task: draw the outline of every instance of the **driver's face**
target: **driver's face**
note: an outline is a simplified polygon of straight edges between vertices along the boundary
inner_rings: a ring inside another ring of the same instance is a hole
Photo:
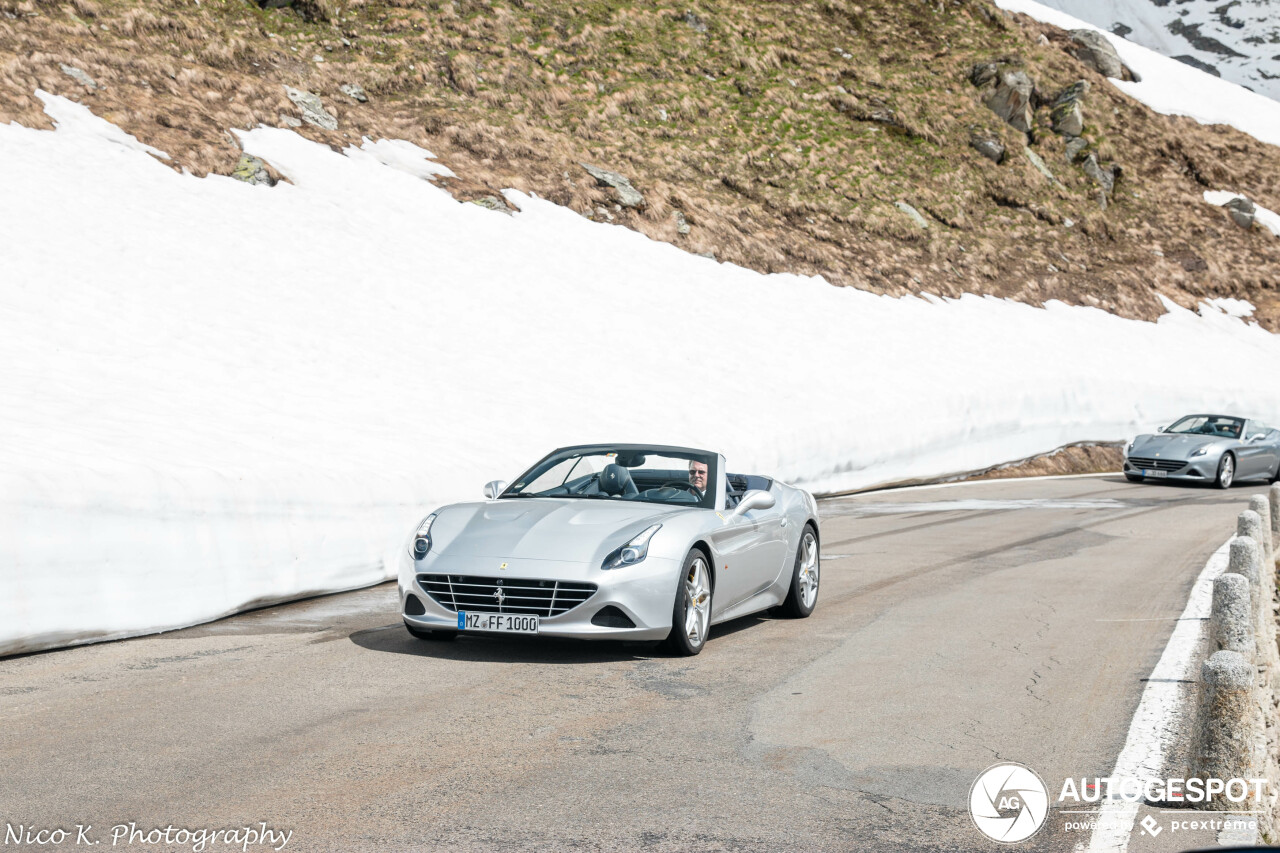
[[[708,469],[706,463],[695,462],[691,462],[689,469],[689,482],[700,491],[706,492],[707,488],[707,481]]]

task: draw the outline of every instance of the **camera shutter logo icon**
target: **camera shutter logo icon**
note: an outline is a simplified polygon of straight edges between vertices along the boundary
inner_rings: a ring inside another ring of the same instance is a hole
[[[1006,762],[994,765],[978,776],[970,790],[969,809],[971,817],[978,830],[994,841],[1005,843],[1017,843],[1032,837],[1045,823],[1048,812],[1048,794],[1044,782],[1034,771],[1020,764]]]

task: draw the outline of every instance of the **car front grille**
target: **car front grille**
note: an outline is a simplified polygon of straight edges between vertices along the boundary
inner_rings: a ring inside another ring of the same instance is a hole
[[[535,614],[544,617],[558,616],[586,601],[597,589],[596,584],[562,581],[513,578],[492,578],[472,576],[433,574],[421,574],[416,577],[420,585],[434,601],[449,610],[496,613]]]
[[[1148,458],[1129,457],[1128,461],[1131,468],[1166,471],[1171,472],[1179,470],[1187,464],[1185,461]]]

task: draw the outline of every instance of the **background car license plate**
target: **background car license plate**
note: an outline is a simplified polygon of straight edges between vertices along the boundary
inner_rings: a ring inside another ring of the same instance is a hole
[[[1143,476],[1158,478],[1167,478],[1167,472],[1161,470],[1145,469],[1143,471]]]
[[[538,615],[515,614],[481,613],[458,611],[458,630],[463,631],[467,630],[529,634],[538,634],[539,620]]]

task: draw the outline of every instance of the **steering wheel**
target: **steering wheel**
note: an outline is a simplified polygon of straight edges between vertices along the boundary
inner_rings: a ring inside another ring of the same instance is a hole
[[[674,487],[683,489],[690,492],[700,499],[702,498],[703,494],[697,487],[687,481],[668,481],[661,484],[660,488]]]

